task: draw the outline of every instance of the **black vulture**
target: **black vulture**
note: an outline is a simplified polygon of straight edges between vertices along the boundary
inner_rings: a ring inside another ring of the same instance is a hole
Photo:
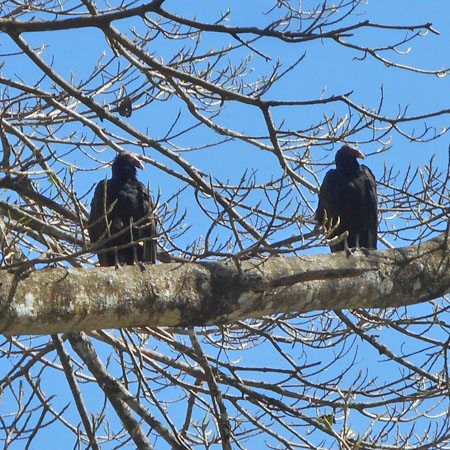
[[[347,239],[330,246],[331,252],[346,250],[356,247],[371,249],[377,249],[377,233],[378,223],[376,181],[374,176],[369,168],[358,163],[357,158],[365,158],[364,154],[358,150],[345,144],[336,154],[335,160],[336,168],[328,171],[321,186],[319,194],[319,204],[315,216],[317,222],[324,226],[326,230],[331,231],[327,238],[337,237],[348,230]]]
[[[91,243],[99,243],[97,255],[101,266],[118,266],[122,264],[132,264],[140,262],[156,263],[156,238],[157,234],[156,219],[153,202],[146,187],[137,178],[136,168],[144,169],[142,163],[134,153],[120,153],[112,162],[112,177],[108,180],[101,181],[97,184],[91,204],[91,210],[88,225],[88,229]]]

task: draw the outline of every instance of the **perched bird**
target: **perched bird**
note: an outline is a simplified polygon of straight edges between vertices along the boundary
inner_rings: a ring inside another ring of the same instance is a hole
[[[328,171],[321,186],[319,194],[319,202],[315,217],[316,221],[330,231],[328,238],[337,237],[347,231],[349,236],[338,244],[330,245],[331,253],[357,247],[372,249],[377,249],[377,233],[378,223],[376,181],[374,176],[369,168],[358,163],[357,158],[365,158],[364,154],[358,150],[345,144],[336,154],[335,160],[336,168]]]
[[[91,204],[91,210],[88,225],[88,229],[91,243],[100,243],[97,255],[101,266],[118,266],[122,264],[132,264],[140,262],[156,263],[156,238],[157,234],[156,219],[153,202],[146,187],[138,181],[136,168],[144,169],[144,167],[138,156],[132,153],[121,153],[114,160],[112,164],[112,177],[108,180],[101,181],[97,184]]]

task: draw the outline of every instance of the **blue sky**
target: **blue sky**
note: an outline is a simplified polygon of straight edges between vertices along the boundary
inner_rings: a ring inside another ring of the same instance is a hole
[[[301,45],[291,45],[272,40],[261,43],[258,48],[272,58],[270,62],[255,54],[250,65],[254,75],[270,73],[275,60],[279,58],[286,66],[306,51],[304,59],[294,71],[266,95],[265,99],[288,100],[305,100],[316,99],[326,87],[326,95],[337,95],[353,91],[351,98],[355,103],[376,107],[380,99],[381,88],[384,88],[384,112],[395,117],[399,107],[407,107],[410,115],[426,113],[448,108],[450,96],[450,79],[387,67],[369,57],[361,61],[353,59],[359,54],[347,49],[342,49],[332,41],[316,41]],[[440,35],[429,34],[402,48],[406,55],[395,55],[395,61],[427,70],[435,70],[450,67],[450,28],[447,21],[450,16],[450,2],[434,0],[427,2],[417,0],[371,1],[357,11],[362,15],[355,20],[366,20],[386,24],[422,24],[431,22]],[[234,141],[204,150],[184,152],[183,157],[204,171],[223,181],[238,182],[246,169],[255,170],[258,181],[263,182],[280,175],[281,171],[274,155],[238,141]],[[69,80],[73,73],[76,83],[87,77],[105,48],[105,41],[98,30],[68,31],[53,33],[26,34],[25,38],[35,46],[49,44],[43,54],[47,61],[53,60],[55,69]],[[430,143],[414,144],[392,132],[385,140],[391,139],[389,152],[374,153],[382,147],[377,144],[361,144],[361,150],[370,155],[366,161],[379,179],[386,165],[392,165],[403,173],[410,164],[417,166],[423,165],[436,153],[436,164],[446,167],[450,140],[448,135]],[[167,10],[205,21],[211,20],[229,5],[233,9],[227,24],[265,26],[265,19],[253,12],[256,2],[230,1],[226,3],[217,1],[180,2],[169,0],[163,4]],[[156,100],[146,108],[135,111],[129,122],[155,139],[165,135],[178,111],[182,112],[181,124],[190,123],[191,119],[181,102],[165,102]],[[239,131],[257,135],[267,133],[260,111],[254,108],[229,105],[218,121]],[[341,112],[346,108],[335,104],[307,108],[287,107],[273,109],[274,119],[279,125],[283,120],[287,128],[296,129],[301,125],[313,123],[325,113],[331,115],[335,109]],[[90,186],[110,174],[109,167],[99,171],[96,164],[79,153],[71,153],[70,161],[93,171],[79,172],[75,179],[75,190],[88,206],[91,197]],[[186,224],[192,228],[178,243],[181,247],[205,233],[210,225],[196,208],[192,191],[182,196],[181,209],[189,208]],[[151,186],[154,194],[160,189],[162,203],[171,197],[182,184],[155,167],[148,165],[139,177]],[[17,56],[4,57],[3,73],[33,84],[42,76],[35,68]],[[174,140],[182,146],[199,145],[220,141],[219,137],[202,127],[185,139]],[[371,29],[355,34],[349,41],[385,44],[393,32]],[[178,43],[158,39],[160,46],[150,49],[156,56],[170,59]],[[325,148],[313,147],[313,159],[332,162],[336,149],[329,146]],[[450,114],[428,121],[438,130],[450,126]],[[376,366],[377,356],[372,353],[365,355],[376,363],[358,360],[355,372],[368,366],[371,371]],[[200,45],[206,47],[218,48],[224,44],[215,36],[209,35]],[[0,35],[0,51],[5,52],[16,50],[6,35]],[[249,360],[264,363],[259,349],[248,353]],[[135,21],[121,21],[113,24],[125,32]],[[61,449],[59,440],[46,441],[46,449]],[[171,163],[157,152],[149,150],[148,154],[160,162]],[[425,125],[421,120],[405,127],[420,130]],[[313,208],[317,205],[315,194],[306,192]],[[99,158],[105,162],[112,158],[113,152],[108,151]],[[320,360],[322,352],[311,352],[310,358]],[[266,0],[257,3],[269,7],[273,3]],[[368,136],[362,132],[358,139],[365,140]],[[406,32],[396,34],[396,39],[401,39]],[[414,308],[419,314],[423,309],[420,305]],[[328,167],[323,167],[320,180]],[[111,57],[109,49],[104,59]],[[294,231],[290,229],[286,233],[288,237]],[[327,252],[327,248],[313,250]],[[239,56],[246,56],[246,49]],[[111,101],[106,94],[105,101]],[[139,150],[136,146],[129,150]]]

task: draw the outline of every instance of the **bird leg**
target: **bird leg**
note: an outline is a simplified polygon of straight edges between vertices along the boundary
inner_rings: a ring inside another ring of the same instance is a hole
[[[357,233],[355,239],[355,248],[362,251],[365,255],[366,256],[368,256],[370,252],[370,250],[364,247],[361,247],[360,244],[360,235],[361,234]]]
[[[344,239],[344,249],[346,253],[346,256],[349,257],[349,256],[353,254],[352,253],[351,249],[349,247],[348,242],[348,238],[347,235]]]
[[[119,260],[118,251],[117,246],[114,247],[114,252],[115,266],[116,270],[121,268]]]
[[[349,256],[353,254],[353,253],[352,249],[354,250],[358,250],[360,248],[359,245],[359,233],[356,233],[355,238],[355,247],[353,247],[351,250],[350,247],[349,248],[347,237],[345,238],[344,242],[344,246],[347,256]]]
[[[142,261],[139,261],[137,251],[137,245],[134,245],[132,246],[133,250],[133,265],[136,265],[136,263],[143,273],[146,269],[145,266]]]
[[[145,267],[143,263],[139,260],[138,256],[137,247],[139,244],[139,242],[135,242],[134,238],[133,229],[133,218],[131,218],[130,221],[130,238],[132,243],[133,261],[133,265],[138,265],[142,272],[145,271]]]
[[[359,232],[356,236],[356,248],[360,250],[364,253],[365,256],[369,256],[370,252],[370,249],[365,247],[361,247],[359,243]]]
[[[133,256],[133,265],[136,265],[138,262],[137,248],[136,245],[133,244],[132,246]]]

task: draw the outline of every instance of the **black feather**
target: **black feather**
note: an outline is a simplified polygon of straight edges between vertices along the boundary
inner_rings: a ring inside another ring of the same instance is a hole
[[[146,187],[137,180],[136,167],[143,168],[142,164],[136,156],[130,153],[124,153],[117,156],[112,165],[112,177],[97,184],[91,204],[91,210],[88,224],[91,243],[100,243],[98,257],[101,266],[111,266],[118,264],[132,264],[138,262],[156,263],[156,238],[157,234],[156,219],[153,202]]]
[[[336,168],[327,172],[319,192],[319,203],[316,213],[316,221],[329,230],[335,227],[327,238],[332,238],[340,235],[348,231],[347,243],[349,248],[356,247],[359,239],[359,247],[377,249],[377,237],[378,219],[376,181],[374,175],[368,167],[359,164],[356,158],[365,158],[361,152],[345,145],[336,153]],[[334,245],[329,245],[332,252],[340,251],[345,249],[345,242],[342,241]]]

